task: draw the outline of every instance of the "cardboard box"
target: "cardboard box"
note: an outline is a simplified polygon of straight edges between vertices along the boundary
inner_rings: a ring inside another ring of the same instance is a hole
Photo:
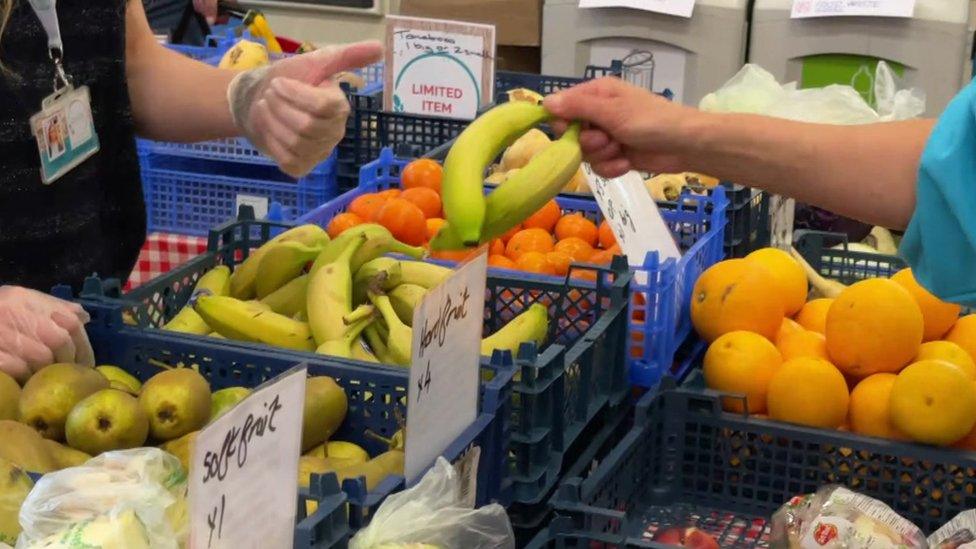
[[[478,23],[493,24],[496,28],[496,41],[498,45],[513,46],[541,46],[543,0],[401,0],[400,15],[439,19],[458,20]]]
[[[500,70],[538,74],[541,68],[541,47],[511,46],[501,45],[497,47],[496,56],[496,69]]]

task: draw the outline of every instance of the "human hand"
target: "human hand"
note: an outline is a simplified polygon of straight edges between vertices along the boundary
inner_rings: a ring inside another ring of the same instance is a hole
[[[341,46],[332,46],[282,60],[261,68],[243,72],[234,79],[228,88],[228,97],[235,124],[258,149],[275,160],[284,172],[295,177],[303,176],[328,156],[344,135],[350,107],[347,97],[333,77],[338,73],[363,67],[381,60],[384,47],[377,41],[368,41]]]
[[[580,143],[586,160],[597,173],[605,177],[617,177],[633,169],[656,173],[668,173],[684,171],[684,155],[689,147],[684,136],[686,125],[700,112],[695,109],[683,106],[616,78],[609,77],[583,83],[545,98],[544,105],[550,112],[561,120],[554,123],[560,133],[567,120],[578,120],[585,123],[580,136]]]
[[[94,366],[94,354],[83,325],[91,319],[80,305],[62,300],[34,290],[15,286],[0,286],[0,370],[8,374],[23,383],[36,371],[52,363],[63,362]]]

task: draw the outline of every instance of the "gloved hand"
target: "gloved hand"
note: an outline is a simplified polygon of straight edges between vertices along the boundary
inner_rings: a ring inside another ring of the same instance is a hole
[[[0,370],[10,375],[23,384],[35,371],[53,363],[66,362],[94,367],[94,354],[83,325],[91,319],[80,305],[62,300],[34,290],[15,286],[0,286]]]
[[[344,93],[332,77],[338,73],[362,67],[380,60],[383,52],[382,45],[375,40],[340,46],[333,46],[285,59],[264,67],[244,72],[234,78],[228,88],[228,98],[234,122],[246,137],[262,152],[275,160],[284,172],[295,177],[303,176],[328,156],[344,135],[346,122],[350,109],[349,102]]]

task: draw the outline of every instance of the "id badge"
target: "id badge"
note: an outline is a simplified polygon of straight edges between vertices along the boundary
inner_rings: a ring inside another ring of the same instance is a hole
[[[99,151],[99,141],[95,130],[92,113],[89,88],[85,86],[75,88],[68,86],[45,98],[42,103],[42,110],[30,118],[31,129],[36,138],[39,153],[42,183],[50,184],[92,156]]]

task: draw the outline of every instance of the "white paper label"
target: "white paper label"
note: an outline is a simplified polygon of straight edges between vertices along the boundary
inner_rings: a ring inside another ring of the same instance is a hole
[[[236,217],[240,211],[240,207],[244,205],[253,207],[255,219],[259,220],[267,217],[269,206],[269,199],[266,197],[253,195],[239,194],[236,196],[235,217]]]
[[[385,80],[384,95],[385,109],[397,112],[467,119],[475,118],[479,108],[493,101],[495,43],[494,38],[494,26],[469,23],[412,18],[388,17],[386,66],[393,68]]]
[[[229,411],[199,432],[195,443],[191,463],[189,492],[192,549],[242,548],[255,546],[289,548],[293,547],[297,501],[297,481],[305,391],[306,368],[302,366],[290,371],[260,387]]]
[[[595,8],[622,7],[678,16],[688,18],[692,16],[695,4],[695,0],[579,0],[579,8]]]
[[[478,410],[480,356],[487,268],[487,256],[484,250],[477,257],[460,266],[450,278],[428,292],[414,313],[412,351],[406,425],[405,474],[408,484],[418,480],[426,468],[476,419]]]
[[[913,16],[916,0],[793,0],[791,18],[827,17],[832,16],[862,16],[895,17],[909,18]]]
[[[668,258],[680,259],[681,253],[674,239],[672,232],[663,219],[655,203],[651,198],[640,175],[635,170],[615,179],[606,179],[593,172],[588,164],[582,165],[598,205],[620,244],[622,251],[627,255],[629,263],[634,266],[642,266],[648,251],[657,251],[662,261]]]

